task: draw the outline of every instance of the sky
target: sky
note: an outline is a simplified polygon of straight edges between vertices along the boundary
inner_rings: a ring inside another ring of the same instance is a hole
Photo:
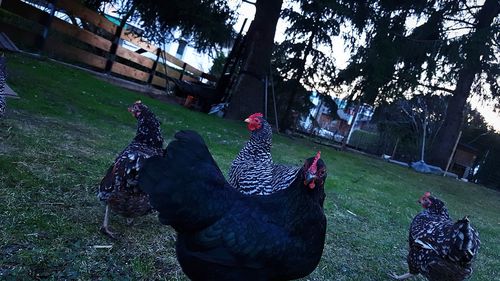
[[[472,107],[480,112],[484,117],[487,123],[493,127],[498,132],[500,132],[500,113],[494,111],[494,106],[490,103],[482,101],[477,97],[471,97],[469,100]],[[344,41],[338,36],[333,38],[334,44],[333,52],[337,67],[341,69],[345,67],[349,58],[349,54],[344,49]],[[255,6],[249,3],[243,2],[237,11],[239,14],[239,18],[235,25],[235,30],[239,31],[245,18],[249,18],[244,30],[246,32],[255,13]],[[284,33],[287,26],[286,22],[281,19],[278,22],[276,31],[275,40],[277,42],[282,42],[285,38]],[[239,0],[231,0],[229,1],[235,8]]]

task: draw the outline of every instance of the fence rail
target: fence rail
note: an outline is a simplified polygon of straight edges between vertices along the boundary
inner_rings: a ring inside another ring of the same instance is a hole
[[[160,48],[138,36],[129,30],[124,30],[118,35],[119,26],[109,21],[106,17],[86,8],[74,0],[49,0],[43,8],[17,0],[0,0],[0,31],[6,33],[14,42],[22,47],[42,52],[48,55],[74,63],[83,64],[100,71],[108,71],[119,76],[164,88],[167,86],[167,76],[172,78],[193,81],[206,80],[216,82],[217,78],[200,70],[169,54]],[[135,52],[112,42],[127,41],[141,49],[142,52]],[[65,14],[74,21],[81,21],[80,25],[74,24],[53,16],[55,11]],[[83,28],[79,25],[91,26],[92,28]],[[152,55],[145,56],[146,52]]]

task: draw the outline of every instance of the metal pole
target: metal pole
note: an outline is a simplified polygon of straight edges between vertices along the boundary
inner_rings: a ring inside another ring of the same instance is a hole
[[[449,158],[448,162],[446,166],[445,173],[444,171],[443,176],[446,176],[447,173],[453,157],[455,152],[460,139],[462,134],[462,131],[460,131],[458,136],[457,138],[451,154]]]
[[[427,120],[427,116],[424,116],[425,120],[423,124],[423,135],[422,139],[421,156],[421,161],[424,162],[425,149],[426,141],[426,130],[428,121]]]
[[[275,96],[274,83],[272,73],[271,64],[270,67],[270,79],[272,95],[273,99],[273,103],[275,119],[276,129],[279,134],[278,116],[276,101]]]
[[[400,139],[399,137],[398,137],[392,153],[391,158],[392,159],[394,159],[397,149]]]
[[[355,116],[352,124],[351,125],[348,136],[346,141],[346,145],[349,144],[350,139],[355,125],[357,121],[361,106],[359,104],[356,109]]]

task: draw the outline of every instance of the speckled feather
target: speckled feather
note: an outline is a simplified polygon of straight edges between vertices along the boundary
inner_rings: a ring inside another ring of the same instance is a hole
[[[298,167],[292,167],[284,165],[274,164],[271,153],[272,141],[272,130],[266,119],[260,118],[262,127],[251,132],[250,138],[242,149],[232,163],[228,173],[228,180],[231,185],[244,194],[261,195],[268,195],[280,190],[287,188],[293,181],[299,169]]]
[[[0,56],[0,117],[1,119],[4,115],[6,110],[6,101],[4,96],[5,92],[6,78],[7,73],[6,72],[6,61],[4,56]]]
[[[410,227],[409,236],[409,253],[407,259],[410,273],[415,274],[421,274],[431,281],[459,281],[468,278],[472,273],[472,260],[477,254],[480,244],[478,233],[470,224],[468,219],[463,219],[456,222],[452,221],[444,204],[441,200],[431,196],[427,198],[433,203],[417,215],[413,220]]]
[[[162,155],[163,138],[160,129],[160,123],[152,112],[145,105],[140,105],[141,113],[138,117],[138,125],[136,135],[130,144],[118,155],[113,164],[108,170],[99,187],[99,192],[98,196],[100,200],[106,201],[112,210],[126,217],[134,217],[143,215],[149,212],[151,209],[147,195],[142,190],[138,184],[138,175],[146,159],[156,155]]]
[[[210,154],[202,138],[193,131],[180,131],[167,147],[168,153],[165,158],[155,157],[148,159],[138,179],[145,191],[150,195],[151,203],[158,212],[160,222],[171,225],[177,232],[176,251],[179,262],[183,270],[191,280],[288,280],[300,278],[312,272],[318,263],[322,254],[326,229],[326,219],[322,206],[324,195],[323,183],[326,177],[326,168],[321,159],[316,163],[321,176],[314,190],[304,185],[304,174],[312,160],[308,159],[290,187],[267,196],[245,196],[230,186]]]

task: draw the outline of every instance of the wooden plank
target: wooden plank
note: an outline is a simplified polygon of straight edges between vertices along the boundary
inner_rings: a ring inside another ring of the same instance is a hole
[[[200,77],[203,73],[203,72],[192,66],[188,64],[186,64],[186,66],[185,70],[188,72],[189,72],[195,76]]]
[[[139,47],[146,50],[151,53],[156,54],[157,47],[147,42],[145,42],[139,37],[137,37],[130,33],[124,32],[121,38],[130,42]],[[182,68],[185,62],[168,53],[162,50],[162,54],[161,55],[165,57],[167,61],[173,64]],[[204,73],[200,70],[186,63],[186,70],[195,76],[201,77]],[[216,82],[216,77],[215,80]]]
[[[157,47],[149,42],[143,41],[141,37],[138,37],[134,34],[128,31],[124,31],[122,34],[121,39],[125,40],[147,51],[156,55],[156,53]]]
[[[150,74],[142,71],[123,64],[114,61],[111,71],[118,74],[128,77],[133,78],[137,80],[146,82]]]
[[[116,54],[120,57],[136,63],[150,69],[153,67],[154,61],[151,59],[134,52],[128,49],[118,46]]]
[[[111,42],[104,38],[59,19],[53,18],[52,26],[55,30],[75,38],[81,41],[105,51],[109,50],[112,44]],[[63,8],[69,13],[93,24],[113,34],[116,32],[117,26],[102,16],[86,8],[74,0],[59,0],[55,3],[59,8]],[[18,0],[2,0],[2,7],[27,19],[34,21],[38,23],[42,22],[47,18],[48,14],[32,6]],[[129,50],[119,47],[116,54],[121,57],[149,68],[154,64],[152,60]],[[155,54],[157,49],[154,45],[144,41],[140,38],[129,32],[123,32],[121,38],[130,42],[147,51]],[[202,77],[215,82],[216,78],[207,74],[188,64],[186,64],[185,70],[194,76]],[[184,62],[172,55],[162,51],[162,54],[167,61],[181,68],[184,66]],[[179,71],[169,67],[168,75],[178,79],[181,75]],[[197,79],[187,76],[182,77],[185,80],[196,81]],[[156,71],[165,72],[160,64]],[[122,67],[118,67],[120,71],[124,71]],[[100,65],[100,62],[96,64]]]
[[[183,81],[198,82],[200,81],[196,78],[188,76],[184,76],[183,79]]]
[[[85,7],[79,3],[73,0],[59,0],[55,2],[56,6],[65,10],[71,14],[93,24],[103,29],[112,34],[115,34],[117,26],[111,22],[106,18],[91,10]]]
[[[178,79],[181,77],[181,72],[168,66],[166,66],[166,71],[164,65],[160,63],[158,63],[157,67],[154,71],[162,73],[168,76],[173,78]]]
[[[75,38],[83,42],[98,48],[105,51],[109,50],[111,46],[111,42],[108,40],[92,33],[79,27],[56,18],[55,17],[52,23],[52,27],[57,31]]]
[[[181,68],[183,68],[185,62],[184,62],[181,60],[170,54],[163,51],[162,54],[163,55],[164,55],[167,61]],[[203,72],[192,66],[186,63],[186,71],[189,72],[195,76],[196,76],[200,77],[203,73]]]
[[[1,7],[6,10],[22,17],[40,24],[44,22],[45,19],[47,19],[49,15],[41,10],[35,7],[25,3],[18,0],[2,0],[1,3]]]
[[[162,52],[161,56],[165,56],[163,57],[166,58],[167,61],[181,68],[183,67],[184,63],[183,61],[170,54],[165,52],[166,51],[162,51]]]
[[[152,82],[152,84],[160,87],[165,88],[166,86],[166,82],[165,78],[160,77],[156,76],[154,76]]]
[[[200,77],[208,80],[212,82],[216,82],[218,81],[217,77],[211,74],[206,73],[202,73],[200,76]]]
[[[62,42],[61,41],[49,36],[46,42],[46,51],[57,55],[61,56],[70,61],[76,61],[95,67],[99,69],[104,69],[106,63],[106,59],[97,55],[88,52],[69,45]]]
[[[7,23],[3,23],[3,21],[0,25],[0,31],[5,33],[15,44],[19,46],[23,46],[32,48],[36,45],[39,34],[28,31],[25,30],[9,24]]]

